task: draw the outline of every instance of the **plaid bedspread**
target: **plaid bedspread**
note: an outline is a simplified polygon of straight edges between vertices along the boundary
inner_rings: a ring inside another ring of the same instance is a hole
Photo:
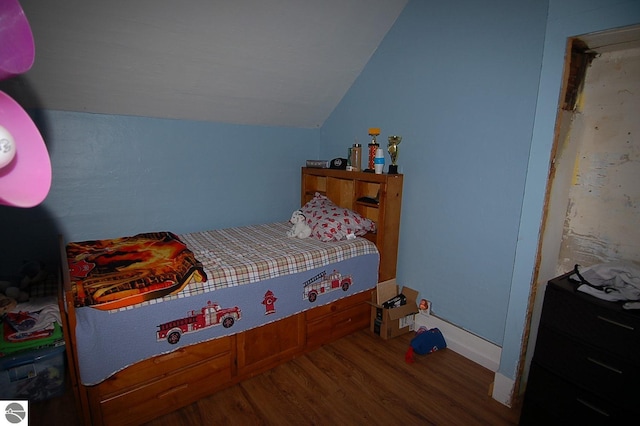
[[[218,289],[246,284],[317,268],[362,255],[378,253],[376,246],[364,238],[334,242],[324,242],[311,238],[302,239],[286,237],[286,233],[291,226],[288,222],[247,226],[185,234],[179,236],[202,264],[208,278],[207,282],[189,285],[181,292],[184,296],[193,293],[202,293]]]
[[[108,309],[111,313],[205,293],[224,288],[253,283],[281,276],[298,273],[367,254],[379,254],[375,244],[361,237],[351,240],[344,240],[336,242],[323,242],[313,238],[300,239],[287,237],[286,233],[292,225],[287,222],[282,222],[206,231],[176,235],[193,255],[199,265],[204,271],[207,280],[202,283],[197,274],[179,291],[159,297],[148,298],[138,303],[116,306]]]

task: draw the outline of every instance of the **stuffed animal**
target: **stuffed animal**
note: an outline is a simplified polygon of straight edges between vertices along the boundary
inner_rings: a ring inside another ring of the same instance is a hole
[[[293,212],[289,222],[293,224],[292,228],[287,232],[287,237],[296,237],[302,239],[306,238],[310,236],[312,231],[310,227],[306,224],[306,218],[300,209]]]
[[[11,280],[0,280],[0,294],[2,301],[0,304],[8,304],[7,299],[11,299],[15,302],[20,303],[25,302],[29,300],[29,286],[45,280],[47,276],[43,263],[38,261],[30,261],[24,263],[20,270],[20,278],[16,277],[12,277]],[[0,313],[4,312],[0,307]]]

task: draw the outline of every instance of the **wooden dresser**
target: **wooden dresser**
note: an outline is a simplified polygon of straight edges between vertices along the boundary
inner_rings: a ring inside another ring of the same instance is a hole
[[[535,349],[527,384],[520,425],[562,424],[597,425],[624,424],[630,419],[637,418],[636,404],[640,401],[640,312],[624,310],[620,303],[608,302],[578,291],[578,284],[568,279],[570,273],[549,281],[545,295]]]

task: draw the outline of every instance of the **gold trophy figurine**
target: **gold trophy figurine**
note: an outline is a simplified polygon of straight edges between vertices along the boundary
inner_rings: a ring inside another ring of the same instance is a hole
[[[390,156],[392,164],[389,167],[388,174],[397,174],[398,168],[396,161],[398,156],[398,146],[402,140],[401,136],[394,135],[388,137],[388,152]]]

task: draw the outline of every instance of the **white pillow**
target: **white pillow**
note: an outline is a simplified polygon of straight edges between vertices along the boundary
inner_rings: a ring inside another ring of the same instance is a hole
[[[305,204],[301,209],[305,216],[307,224],[310,226],[312,231],[311,236],[322,241],[339,241],[346,238],[350,234],[361,236],[369,232],[375,231],[376,227],[374,222],[349,209],[339,207],[325,196],[319,193],[315,193],[314,198]]]

